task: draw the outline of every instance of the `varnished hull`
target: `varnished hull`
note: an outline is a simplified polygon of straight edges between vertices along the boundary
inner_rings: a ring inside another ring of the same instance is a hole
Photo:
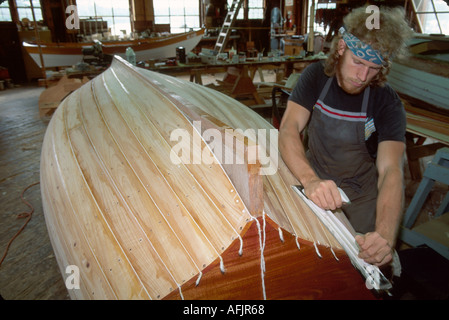
[[[276,134],[267,142],[252,135],[251,129],[273,130],[272,126],[247,107],[216,91],[188,82],[133,67],[117,57],[109,69],[68,96],[60,105],[50,121],[43,144],[41,164],[41,185],[44,211],[51,240],[62,274],[67,277],[67,266],[76,266],[79,270],[80,289],[68,288],[72,299],[252,299],[372,298],[371,293],[339,244],[294,192],[291,187],[296,181],[278,155]],[[269,164],[249,161],[236,162],[203,161],[218,156],[205,135],[208,129],[234,137],[234,143],[224,142],[232,151],[240,143],[247,152],[259,144],[263,152],[269,152]],[[190,162],[177,162],[173,152],[187,138],[193,145]],[[185,130],[184,140],[172,138],[175,130]],[[199,161],[194,157],[195,150],[207,156]]]

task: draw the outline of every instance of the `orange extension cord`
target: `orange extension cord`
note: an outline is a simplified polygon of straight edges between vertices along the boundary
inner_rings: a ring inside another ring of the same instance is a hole
[[[17,219],[27,218],[27,219],[20,229],[18,231],[11,239],[8,243],[2,258],[0,261],[0,266],[1,266],[8,252],[10,246],[14,240],[24,229],[28,223],[31,219],[34,211],[34,207],[23,197],[25,192],[30,188],[40,183],[41,182],[37,182],[30,185],[23,190],[21,194],[21,198],[22,202],[28,206],[31,210],[30,212],[23,212],[17,215]]]

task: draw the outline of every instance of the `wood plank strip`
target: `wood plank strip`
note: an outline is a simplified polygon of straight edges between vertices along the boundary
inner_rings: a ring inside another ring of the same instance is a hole
[[[264,176],[264,207],[265,213],[275,221],[282,228],[293,234],[294,230],[288,217],[285,213],[281,204],[272,185],[268,179]]]
[[[105,110],[103,105],[97,104],[102,116],[108,124],[108,129],[111,133],[115,141],[120,147],[122,153],[132,155],[126,159],[133,169],[134,173],[139,179],[142,186],[141,191],[146,190],[153,199],[163,208],[164,212],[165,218],[171,227],[180,238],[183,245],[192,256],[197,266],[207,265],[217,257],[216,252],[192,217],[184,206],[181,200],[174,191],[158,169],[156,165],[141,143],[123,119],[103,84],[99,82],[93,82],[94,92],[97,100],[99,100],[115,107]]]
[[[107,85],[114,101],[120,109],[120,112],[127,123],[132,125],[133,131],[141,143],[146,146],[146,150],[156,164],[159,170],[175,192],[182,201],[187,210],[213,245],[217,252],[222,252],[233,239],[238,235],[220,211],[224,208],[213,203],[209,197],[209,194],[202,188],[201,179],[196,179],[184,164],[174,164],[170,157],[171,147],[166,140],[162,140],[159,130],[153,124],[153,119],[149,119],[144,112],[138,108],[134,109],[125,107],[136,103],[128,96],[115,93],[121,86],[115,77],[105,77]],[[205,175],[204,179],[211,180],[215,176]]]
[[[338,262],[329,251],[320,246],[319,250],[323,253],[321,259],[316,255],[314,247],[309,243],[301,241],[301,250],[297,249],[295,237],[287,232],[284,233],[284,243],[279,238],[279,234],[276,228],[277,224],[265,217],[267,221],[264,234],[265,242],[264,254],[266,271],[264,276],[267,300],[312,299],[321,299],[326,300],[333,299],[376,299],[366,287],[363,278],[352,266],[350,260],[343,250],[336,250]],[[222,255],[228,271],[222,275],[217,260],[205,269],[200,285],[196,286],[194,278],[182,286],[182,291],[185,299],[206,300],[210,298],[232,300],[258,300],[263,299],[260,269],[260,260],[259,231],[255,222],[252,221],[242,236],[245,244],[244,254],[240,256],[236,254],[239,249],[239,244],[236,240]],[[173,292],[164,299],[180,299],[179,292]],[[262,218],[258,218],[260,223],[263,227]]]
[[[123,197],[116,188],[103,164],[101,162],[84,129],[79,106],[66,108],[66,115],[67,119],[71,119],[71,125],[67,129],[74,154],[79,164],[82,174],[93,197],[103,213],[103,215],[115,236],[123,248],[129,260],[152,297],[164,296],[170,291],[176,288],[177,284],[168,271],[152,245],[146,234],[127,205]],[[134,230],[130,235],[129,230]],[[158,277],[153,276],[158,273]]]
[[[271,182],[275,187],[270,189],[278,193],[281,201],[276,201],[277,205],[276,209],[272,208],[271,212],[280,214],[272,218],[286,228],[292,231],[294,227],[297,233],[305,239],[313,242],[310,231],[306,231],[308,226],[313,229],[315,239],[319,243],[328,245],[335,248],[342,248],[339,244],[329,232],[324,228],[321,223],[307,206],[301,206],[301,202],[289,186],[300,184],[292,176],[281,159],[276,159],[278,156],[277,139],[276,135],[274,141],[270,133],[259,139],[257,129],[270,130],[275,129],[264,119],[245,106],[238,103],[231,105],[227,102],[229,98],[211,89],[201,87],[191,83],[185,83],[178,79],[173,79],[161,74],[155,75],[151,74],[152,80],[165,90],[175,96],[182,101],[184,106],[191,108],[203,117],[208,114],[218,119],[231,128],[238,128],[241,132],[260,145],[262,151],[266,156],[270,157],[270,153],[274,153],[273,157],[269,160],[271,164],[278,164],[277,173],[264,176],[264,186],[268,186],[267,182]],[[294,223],[290,228],[285,225],[285,222],[281,224],[282,219],[286,218],[289,215]],[[288,186],[281,181],[287,179],[289,182]],[[176,92],[183,92],[183,96],[179,97]],[[270,196],[269,189],[264,190]],[[299,216],[298,215],[304,216],[305,220]],[[188,85],[188,91],[184,88]],[[198,107],[202,111],[196,111]],[[205,90],[208,94],[203,94]],[[221,106],[227,106],[222,109]],[[286,194],[290,195],[288,198]]]
[[[181,143],[188,143],[191,147],[185,146],[184,150],[188,149],[188,155],[189,162],[183,163],[207,195],[210,198],[234,229],[238,231],[244,226],[250,217],[242,201],[229,180],[226,176],[223,169],[219,163],[213,162],[208,165],[201,165],[201,157],[205,157],[209,159],[213,157],[203,139],[181,111],[174,104],[169,95],[163,91],[167,89],[161,84],[152,84],[147,81],[140,81],[143,77],[140,73],[136,73],[134,78],[125,72],[126,69],[124,65],[117,65],[116,69],[121,72],[115,73],[117,79],[124,87],[128,86],[131,90],[137,90],[140,94],[131,98],[141,109],[145,116],[157,114],[157,117],[148,118],[154,125],[172,149],[179,145],[179,141],[173,141],[172,136],[173,132],[178,129],[186,129],[190,137],[189,141],[181,141]],[[167,109],[167,112],[160,112],[165,109]],[[151,100],[154,103],[146,103]]]
[[[92,93],[86,91],[81,98],[80,105],[83,116],[85,129],[88,133],[91,142],[104,165],[108,170],[114,184],[122,195],[127,205],[147,235],[150,241],[167,268],[171,272],[178,283],[182,283],[191,278],[200,271],[192,260],[181,241],[177,235],[168,223],[165,217],[168,212],[163,208],[161,203],[155,201],[149,193],[145,192],[145,186],[139,179],[125,154],[134,155],[130,152],[127,152],[120,148],[111,135],[106,124],[98,111],[97,105]],[[177,267],[182,264],[182,269]],[[130,146],[130,140],[127,145]]]
[[[58,263],[61,273],[65,275],[66,267],[70,265],[76,265],[80,271],[80,290],[69,290],[69,293],[72,298],[79,298],[96,294],[100,297],[112,299],[117,298],[114,293],[104,275],[90,246],[86,240],[85,232],[76,219],[62,219],[56,215],[47,214],[46,217],[47,228],[49,233],[53,248],[55,250]],[[54,136],[49,134],[43,145],[42,174],[49,178],[41,186],[43,203],[45,212],[58,212],[63,211],[75,215],[71,201],[57,201],[62,198],[65,199],[67,191],[65,181],[61,181],[62,176],[54,174],[54,171],[58,172],[64,165],[64,156],[71,156],[71,152],[66,148],[70,145],[65,143],[62,147],[68,151],[61,158],[55,153],[53,148],[61,147],[61,141],[65,140],[54,139]],[[54,117],[59,117],[59,121],[51,121],[49,128],[51,133],[53,128],[58,133],[60,138],[65,136],[61,111]],[[85,275],[94,275],[92,277]]]
[[[399,63],[394,63],[392,69],[388,76],[389,81],[393,88],[399,92],[417,98],[421,99],[429,103],[444,109],[449,110],[449,105],[447,97],[447,89],[449,86],[449,79],[441,76],[408,67]],[[410,86],[410,83],[420,83],[416,86]],[[407,82],[403,80],[407,78]]]
[[[290,211],[285,214],[292,215],[301,215],[304,223],[308,226],[309,230],[313,235],[313,239],[319,244],[331,247],[341,249],[342,246],[321,222],[307,205],[296,195],[291,186],[300,184],[297,180],[290,172],[284,162],[279,168],[280,175],[281,175],[291,197],[297,208],[297,211]],[[348,223],[347,218],[345,223]],[[342,214],[342,219],[344,216]],[[298,221],[297,223],[302,223]]]
[[[71,205],[74,216],[72,216],[74,223],[80,223],[90,246],[94,249],[96,255],[102,263],[101,267],[109,279],[112,280],[119,278],[125,280],[126,283],[118,286],[115,281],[110,281],[113,285],[115,291],[120,299],[140,298],[150,298],[141,281],[130,263],[125,250],[119,243],[105,217],[99,205],[95,200],[87,183],[83,176],[77,160],[71,148],[71,143],[68,138],[68,133],[60,126],[64,124],[64,120],[56,118],[67,109],[73,109],[77,107],[77,101],[70,99],[62,106],[61,111],[56,111],[54,123],[55,128],[52,132],[52,138],[54,141],[52,152],[58,161],[56,162],[58,171],[49,173],[45,175],[49,180],[52,175],[58,174],[63,180],[62,182],[65,187],[65,193],[59,196]],[[57,195],[52,196],[58,199]],[[60,153],[55,151],[60,149]]]
[[[407,129],[412,132],[415,132],[420,135],[434,139],[449,145],[449,123],[431,119],[420,116],[414,115],[410,113],[407,113]]]

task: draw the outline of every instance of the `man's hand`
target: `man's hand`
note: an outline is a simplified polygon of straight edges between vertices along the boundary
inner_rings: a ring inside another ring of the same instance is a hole
[[[359,257],[364,260],[368,263],[375,265],[379,267],[391,262],[392,260],[392,249],[390,245],[387,240],[382,237],[379,233],[375,232],[370,232],[364,235],[357,235],[355,238],[360,248]]]
[[[308,182],[304,189],[304,191],[307,197],[322,209],[330,210],[334,210],[342,206],[342,202],[341,195],[334,181],[330,180],[315,179]]]

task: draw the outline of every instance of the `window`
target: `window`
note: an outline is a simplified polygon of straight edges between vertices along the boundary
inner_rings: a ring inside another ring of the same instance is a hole
[[[11,18],[9,6],[7,1],[6,1],[0,4],[0,21],[12,21],[12,18]]]
[[[16,4],[19,18],[19,20],[26,18],[30,20],[30,21],[34,21],[31,6],[29,0],[16,0]],[[12,18],[10,12],[8,1],[4,1],[4,2],[0,4],[0,21],[12,21]],[[36,21],[40,21],[43,20],[41,6],[39,0],[32,0],[34,11]]]
[[[131,34],[131,29],[129,5],[129,0],[76,0],[79,18],[81,19],[96,18],[100,18],[104,21],[107,21],[108,28],[111,30],[111,34],[116,35],[123,35],[122,29],[127,34]]]
[[[331,10],[336,9],[336,3],[326,3],[318,1],[318,3],[317,4],[315,0],[315,11],[314,28],[314,32],[318,32],[324,35],[326,35],[327,30],[326,26],[325,26],[316,19],[316,14],[317,10]],[[309,26],[310,20],[310,9],[312,5],[313,0],[309,1],[309,5],[308,9],[307,18],[308,32],[310,29],[310,24]]]
[[[16,2],[17,10],[19,18],[22,21],[23,18],[26,18],[30,20],[30,21],[34,21],[33,16],[31,5],[29,0],[15,0]],[[32,0],[33,8],[36,21],[38,21],[43,20],[41,7],[40,2],[39,0]]]
[[[16,0],[16,4],[19,17],[20,21],[24,18],[28,18],[30,21],[34,21],[31,7],[30,2],[29,0]],[[43,20],[40,2],[39,0],[32,0],[33,8],[36,21],[38,21]]]
[[[153,1],[155,24],[170,24],[170,33],[183,33],[188,31],[191,29],[200,28],[199,7],[198,0],[167,0],[163,1]]]
[[[248,0],[248,18],[251,19],[263,19],[264,17],[264,0]]]
[[[239,10],[237,17],[237,19],[244,19],[244,4],[243,2]],[[229,9],[231,8],[233,1],[234,0],[227,0],[228,8]]]
[[[237,18],[241,20],[244,19],[245,13],[245,3],[247,3],[248,19],[263,19],[264,17],[264,0],[245,0],[243,4],[241,5]],[[228,6],[228,8],[230,8],[233,2],[233,0],[227,0]]]
[[[412,0],[415,7],[418,20],[421,26],[423,33],[431,33],[444,34],[449,35],[449,5],[443,0]]]

